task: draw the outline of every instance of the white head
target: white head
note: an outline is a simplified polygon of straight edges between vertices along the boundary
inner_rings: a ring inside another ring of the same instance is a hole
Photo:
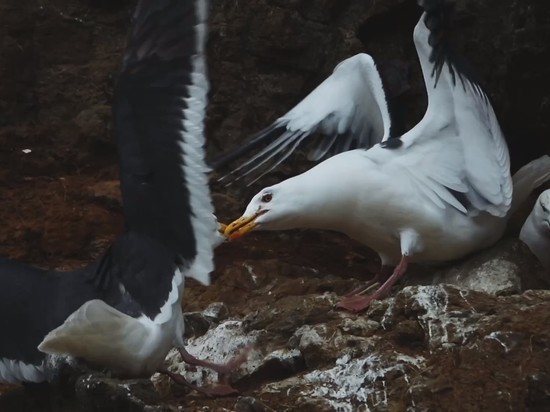
[[[535,218],[536,224],[540,229],[550,234],[550,189],[543,192],[539,197],[534,207],[533,212]]]
[[[228,225],[225,231],[225,235],[232,239],[240,237],[253,230],[287,230],[302,227],[301,222],[302,218],[307,215],[308,209],[305,203],[307,196],[303,196],[303,191],[299,191],[299,186],[295,185],[293,179],[289,179],[276,185],[269,187],[263,189],[254,196],[247,206],[245,211],[241,217]]]
[[[340,155],[336,155],[303,173],[272,186],[263,189],[252,198],[242,217],[229,224],[223,233],[231,239],[237,238],[253,230],[284,230],[300,228],[338,230],[345,233],[344,226],[348,224],[349,210],[349,204],[356,202],[357,191],[349,191],[349,186],[354,184],[349,178],[348,169],[338,166],[343,161],[348,161]],[[341,169],[346,172],[342,177]]]

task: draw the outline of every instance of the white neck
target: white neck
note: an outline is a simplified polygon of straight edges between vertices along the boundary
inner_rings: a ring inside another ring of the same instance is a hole
[[[302,174],[294,177],[283,182],[286,197],[292,200],[293,204],[288,206],[289,210],[288,217],[285,221],[286,227],[283,229],[300,228],[334,230],[349,234],[354,232],[351,221],[350,216],[357,213],[364,213],[366,199],[368,203],[369,196],[365,197],[365,187],[376,189],[376,185],[380,184],[376,179],[365,172],[365,166],[370,160],[363,154],[347,152],[331,158]],[[362,203],[361,211],[355,209],[355,205]],[[341,167],[341,162],[345,162],[345,167]],[[348,190],[354,186],[358,190]],[[366,180],[373,180],[367,183]]]

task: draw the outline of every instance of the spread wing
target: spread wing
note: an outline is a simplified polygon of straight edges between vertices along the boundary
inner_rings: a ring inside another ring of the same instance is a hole
[[[390,136],[391,121],[383,85],[378,70],[371,56],[364,54],[358,54],[343,61],[334,69],[333,73],[290,111],[278,119],[271,125],[250,138],[233,151],[214,163],[214,167],[218,168],[251,152],[255,151],[254,155],[225,178],[238,178],[248,175],[258,175],[258,170],[262,172],[256,179],[271,171],[291,155],[296,149],[313,136],[318,137],[315,146],[309,153],[309,159],[316,161],[341,152],[357,148],[368,148]]]
[[[203,264],[195,265],[195,276],[206,282],[212,266],[212,246],[216,229],[207,179],[203,147],[204,143],[203,126],[208,90],[204,51],[206,35],[206,1],[143,0],[137,5],[132,29],[125,54],[122,72],[116,90],[114,108],[115,125],[119,154],[121,187],[127,230],[146,235],[159,241],[179,256],[180,264],[198,259]]]
[[[421,65],[428,96],[428,107],[425,115],[418,125],[402,137],[404,149],[420,153],[429,151],[424,146],[439,147],[435,163],[424,162],[411,169],[411,173],[418,175],[420,180],[425,180],[459,193],[460,202],[470,210],[485,211],[497,216],[504,216],[510,208],[512,199],[512,181],[510,175],[508,149],[490,100],[465,62],[450,49],[448,42],[448,25],[452,6],[447,0],[420,0],[419,3],[425,10],[414,30],[414,40]],[[433,139],[448,140],[435,143]],[[441,190],[434,187],[432,193]]]

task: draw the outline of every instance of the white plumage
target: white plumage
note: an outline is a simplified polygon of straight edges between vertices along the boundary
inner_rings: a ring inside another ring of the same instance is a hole
[[[208,0],[140,0],[137,4],[113,103],[125,223],[125,230],[95,263],[71,273],[57,272],[37,269],[5,259],[0,259],[1,307],[0,326],[9,333],[0,340],[0,382],[41,381],[54,379],[56,368],[51,359],[80,359],[128,376],[148,376],[162,369],[164,358],[172,347],[184,350],[183,334],[184,324],[181,303],[186,275],[208,285],[213,267],[213,249],[218,240],[217,227],[210,195],[204,153],[204,122],[208,89],[205,55]],[[213,365],[222,371],[225,365]]]
[[[252,139],[252,147],[258,142],[271,137],[273,132],[279,136],[231,173],[239,173],[238,179],[255,171],[264,164],[268,164],[269,168],[256,177],[250,184],[276,167],[291,155],[295,149],[318,132],[326,137],[308,153],[308,159],[318,161],[332,154],[360,147],[370,147],[390,136],[391,121],[381,78],[371,56],[361,53],[344,60],[337,65],[332,74],[291,110],[279,118],[275,122]],[[232,154],[221,162],[226,163],[236,156]],[[248,150],[242,147],[237,152]]]
[[[550,189],[540,194],[531,212],[521,230],[520,235],[520,239],[528,246],[531,251],[538,259],[545,268],[550,271]]]
[[[177,268],[172,281],[172,289],[159,314],[153,320],[145,315],[135,318],[127,315],[98,299],[87,302],[69,316],[65,322],[46,336],[37,348],[41,351],[50,354],[65,356],[69,353],[72,357],[83,359],[95,365],[105,366],[124,375],[133,376],[148,376],[157,371],[170,349],[175,346],[180,348],[184,347],[183,337],[184,323],[181,307],[181,297],[184,286],[184,278]]]
[[[347,135],[360,141],[362,147],[365,143],[370,146],[389,136],[390,118],[381,80],[372,57],[367,54],[361,53],[347,59],[338,64],[332,74],[295,107],[285,115],[279,118],[276,123],[285,125],[288,132],[309,134],[318,131],[335,139],[339,136]],[[318,156],[312,156],[314,160],[318,160],[325,155],[320,152]],[[370,118],[369,122],[365,122],[364,118]]]
[[[329,78],[293,109],[267,129],[269,133],[283,121],[287,130],[270,145],[285,144],[288,133],[311,133],[316,130],[328,134],[329,143],[335,133],[348,129],[352,135],[371,128],[379,142],[367,150],[355,149],[335,155],[302,174],[262,190],[252,199],[242,217],[227,226],[226,234],[233,238],[253,230],[282,230],[296,228],[314,228],[340,231],[374,249],[380,256],[383,268],[377,280],[386,281],[371,297],[355,296],[343,301],[340,305],[351,310],[362,310],[374,299],[385,297],[396,280],[404,275],[409,261],[435,262],[453,260],[490,245],[501,237],[511,212],[513,185],[509,170],[508,149],[489,99],[477,82],[448,53],[445,34],[441,35],[443,27],[437,29],[437,36],[429,32],[438,24],[446,22],[448,7],[444,4],[424,12],[414,30],[414,39],[428,95],[428,106],[424,117],[414,128],[399,138],[389,138],[389,116],[378,74],[371,60],[359,55],[342,62]],[[521,202],[537,180],[550,172],[550,158],[538,160],[537,167],[527,166],[518,182],[517,203]],[[264,154],[260,153],[236,171],[245,174],[266,162]],[[391,277],[386,277],[386,266],[396,267]],[[344,68],[348,71],[345,77],[338,74]]]

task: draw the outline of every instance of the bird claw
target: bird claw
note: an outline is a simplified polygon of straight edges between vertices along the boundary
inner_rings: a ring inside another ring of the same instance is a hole
[[[355,313],[361,312],[369,307],[372,301],[382,299],[388,296],[390,293],[392,286],[403,277],[406,271],[408,263],[408,259],[406,255],[403,255],[401,261],[395,268],[389,277],[388,275],[387,266],[383,266],[381,272],[371,282],[367,283],[368,287],[358,294],[345,296],[336,306]],[[374,285],[374,282],[378,282],[381,278],[385,280],[383,284],[377,288],[375,292],[367,296],[362,295],[371,289]]]
[[[228,375],[242,365],[246,360],[253,346],[247,346],[239,354],[234,357],[228,362],[224,364],[219,364],[199,359],[190,354],[185,348],[178,348],[184,362],[194,367],[198,366],[210,369],[217,373],[221,376],[221,383],[210,386],[200,387],[192,384],[186,380],[184,376],[165,370],[159,371],[169,376],[175,383],[186,387],[211,397],[217,397],[234,395],[240,393],[237,389],[233,388],[230,384],[226,383]]]
[[[253,348],[253,346],[248,346],[242,349],[240,353],[224,364],[216,365],[218,369],[212,369],[222,375],[228,374],[239,368],[247,359],[249,354]]]
[[[210,386],[206,386],[200,387],[193,384],[187,381],[184,376],[167,370],[159,370],[159,372],[165,374],[171,378],[173,382],[177,384],[188,388],[196,391],[205,395],[209,397],[219,397],[235,395],[240,393],[239,391],[228,384],[217,384]]]
[[[380,270],[372,279],[368,281],[362,286],[357,287],[352,290],[343,296],[346,298],[352,297],[358,295],[363,295],[369,292],[377,286],[379,287],[383,282],[384,284],[392,273],[391,267],[387,265],[382,265]]]
[[[376,287],[381,285],[378,281],[370,281],[365,284],[365,285],[357,287],[352,290],[344,295],[344,298],[351,298],[357,296],[363,295],[367,293]]]
[[[184,362],[190,365],[204,367],[212,370],[217,373],[221,375],[228,375],[242,365],[247,359],[248,355],[253,348],[253,346],[249,346],[240,351],[240,353],[224,364],[219,364],[199,359],[190,354],[183,348],[178,348]]]
[[[346,297],[336,304],[337,307],[344,309],[351,312],[356,313],[360,312],[368,308],[373,300],[374,300],[372,296],[353,295]]]

